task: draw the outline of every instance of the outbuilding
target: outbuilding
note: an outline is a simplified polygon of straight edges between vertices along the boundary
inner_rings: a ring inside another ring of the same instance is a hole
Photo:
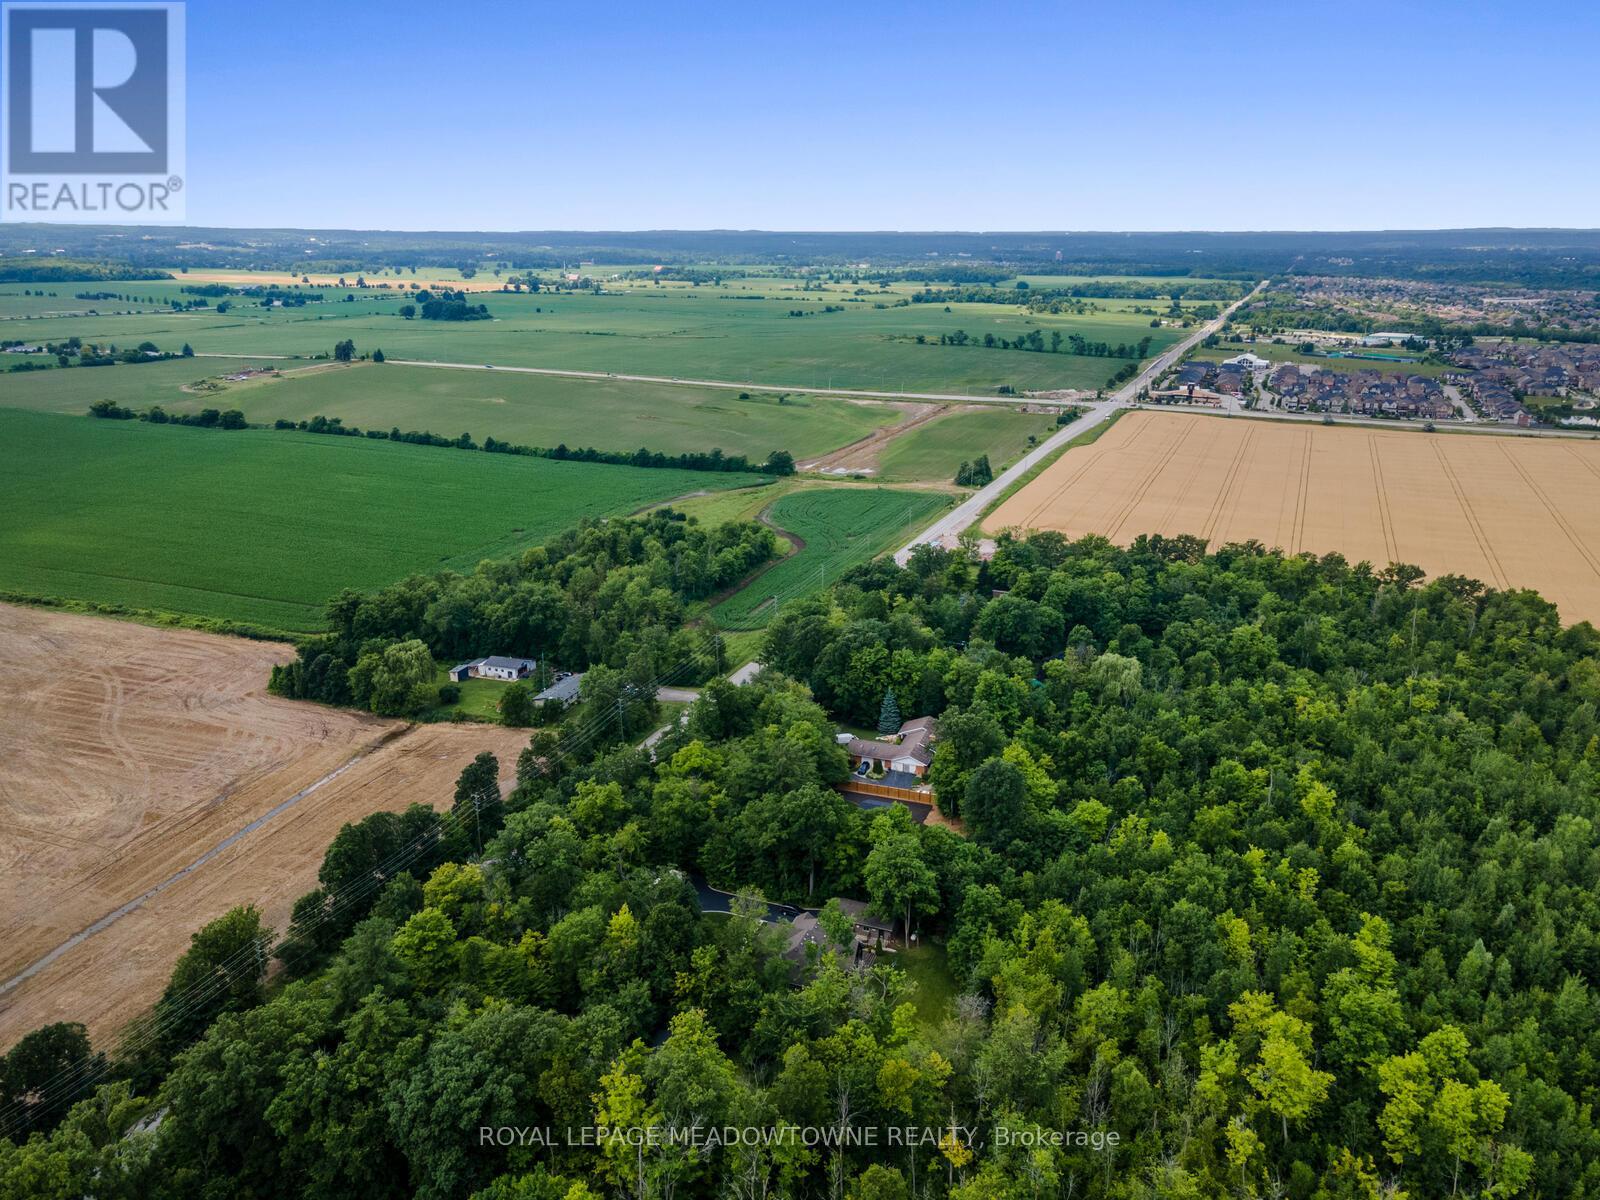
[[[536,661],[531,659],[496,656],[489,656],[450,668],[448,675],[454,682],[461,682],[469,678],[482,678],[511,681],[527,678],[537,667]]]

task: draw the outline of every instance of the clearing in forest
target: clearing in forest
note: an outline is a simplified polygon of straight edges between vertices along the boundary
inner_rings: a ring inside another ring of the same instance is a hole
[[[892,547],[911,527],[919,527],[950,502],[948,494],[881,487],[856,486],[802,490],[780,497],[762,518],[789,536],[797,551],[758,574],[746,586],[714,607],[711,614],[719,626],[732,631],[763,627],[783,603],[817,591],[837,580],[844,571]]]

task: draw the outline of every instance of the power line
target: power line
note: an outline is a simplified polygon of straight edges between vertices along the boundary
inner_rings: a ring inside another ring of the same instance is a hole
[[[252,958],[265,958],[271,934],[253,940],[214,968],[211,974],[168,999],[161,1000],[147,1013],[130,1024],[116,1049],[124,1061],[154,1044],[164,1031],[199,1011],[222,990],[236,983],[235,973]],[[431,847],[444,841],[462,821],[453,810],[435,813],[437,821],[381,864],[324,898],[323,912],[294,931],[305,938],[339,914],[341,908],[387,884]],[[111,1064],[110,1056],[102,1052],[90,1055],[60,1072],[33,1093],[32,1108],[47,1108],[93,1080]],[[592,715],[583,727],[561,740],[551,758],[540,765],[540,774],[547,774],[554,761],[568,758],[590,745],[615,716],[621,733],[625,702],[619,694],[616,712]],[[653,696],[659,688],[675,681],[687,667],[716,667],[716,658],[708,651],[693,651],[644,685],[624,685],[624,689],[641,688]],[[8,1137],[25,1124],[28,1107],[13,1099],[0,1114],[0,1137]],[[768,599],[775,609],[803,590],[810,590],[804,576]],[[279,956],[291,944],[286,936],[278,940],[272,955]],[[825,581],[825,565],[819,564],[818,581]],[[481,816],[474,799],[474,828]]]
[[[155,1044],[164,1032],[196,1013],[223,990],[237,983],[237,972],[252,959],[265,959],[271,939],[270,933],[254,939],[214,967],[212,973],[169,998],[157,1002],[150,1011],[129,1024],[117,1047],[118,1057],[125,1061]],[[294,931],[305,938],[339,914],[342,908],[387,884],[431,847],[443,842],[463,820],[452,810],[435,813],[437,821],[380,864],[326,897],[319,915]],[[103,1051],[89,1055],[62,1070],[32,1093],[30,1104],[13,1098],[0,1113],[0,1137],[8,1137],[25,1126],[29,1110],[47,1109],[93,1081],[110,1066],[111,1057]],[[551,757],[540,764],[540,774],[547,774],[554,761],[571,757],[594,741],[615,716],[621,732],[625,701],[620,694],[616,710],[593,716],[571,736],[563,738]],[[675,681],[688,666],[716,666],[715,658],[707,651],[693,651],[644,685],[624,685],[624,693],[631,688],[646,690],[652,698],[659,688]],[[289,944],[286,934],[272,952],[279,955]],[[474,826],[481,814],[474,799]]]

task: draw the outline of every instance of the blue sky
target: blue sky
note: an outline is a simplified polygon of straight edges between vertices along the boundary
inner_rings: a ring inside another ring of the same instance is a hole
[[[1600,87],[1594,85],[1600,6],[1582,2],[1203,3],[1125,0],[1089,4],[797,3],[417,3],[406,0],[191,0],[188,6],[189,219],[192,224],[409,229],[1356,229],[1600,224]]]

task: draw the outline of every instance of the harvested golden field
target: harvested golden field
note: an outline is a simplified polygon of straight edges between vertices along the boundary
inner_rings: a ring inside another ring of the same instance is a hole
[[[1432,575],[1452,573],[1473,577],[1497,588],[1534,588],[1557,605],[1565,621],[1600,620],[1600,442],[1453,434],[1138,411],[1127,415],[1094,443],[1068,452],[1007,500],[984,523],[990,531],[1011,527],[1054,529],[1072,536],[1099,533],[1123,545],[1144,533],[1198,535],[1213,545],[1254,540],[1288,552],[1338,552],[1353,561],[1414,563]]]
[[[193,931],[237,904],[254,902],[280,931],[296,898],[314,886],[323,852],[342,824],[381,809],[451,801],[455,775],[481,749],[494,751],[509,778],[527,734],[481,725],[416,727],[270,696],[264,688],[271,665],[293,656],[291,647],[0,604],[0,840],[0,1050],[33,1028],[57,1020],[82,1021],[101,1040],[155,1000]]]

